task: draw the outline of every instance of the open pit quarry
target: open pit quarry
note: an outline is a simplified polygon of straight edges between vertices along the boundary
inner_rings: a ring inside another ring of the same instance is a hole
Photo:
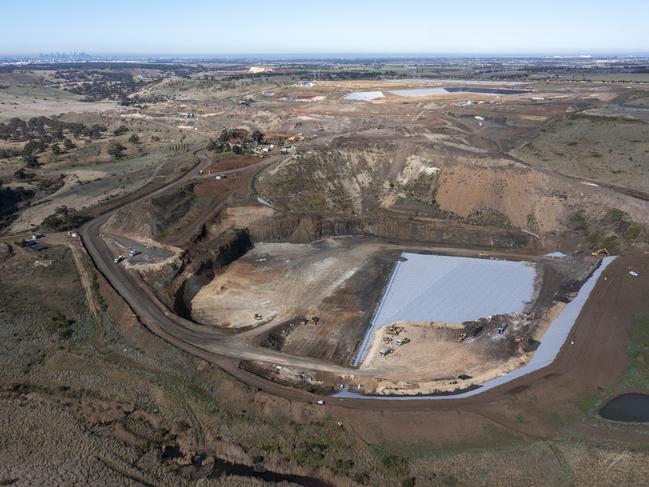
[[[649,84],[649,60],[640,58],[572,59],[532,59],[253,61],[235,59],[214,63],[197,60],[33,62],[0,65],[0,439],[0,485],[260,485],[265,482],[310,486],[533,485],[645,485],[647,474],[646,394],[649,389]]]
[[[530,103],[530,89],[484,89],[400,91],[394,82],[380,92],[386,96],[332,95],[328,86],[307,108],[289,108],[303,130],[290,150],[255,157],[205,154],[191,173],[158,192],[107,215],[100,229],[115,254],[130,241],[142,254],[128,260],[121,270],[181,328],[164,331],[198,349],[238,359],[241,372],[295,388],[330,393],[376,396],[420,397],[467,393],[529,366],[556,322],[577,321],[572,302],[601,266],[603,255],[590,255],[609,235],[621,235],[630,225],[647,226],[649,213],[644,195],[617,191],[617,186],[535,166],[514,150],[528,146],[553,123],[581,105],[602,103],[582,91],[562,92],[553,103]],[[570,326],[562,342],[552,341],[555,356],[570,334]],[[600,227],[599,233],[583,231],[588,225]],[[611,221],[610,208],[615,208],[618,221]],[[333,113],[338,115],[337,125],[331,125]]]

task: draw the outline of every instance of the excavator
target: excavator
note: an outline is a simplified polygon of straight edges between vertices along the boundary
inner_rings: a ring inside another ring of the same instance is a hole
[[[591,253],[592,256],[601,256],[599,255],[609,256],[610,254],[607,248],[601,248]]]

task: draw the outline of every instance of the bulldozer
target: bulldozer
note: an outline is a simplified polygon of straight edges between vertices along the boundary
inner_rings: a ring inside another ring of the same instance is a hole
[[[591,253],[592,256],[598,256],[602,255],[606,256],[610,255],[610,254],[607,248],[601,248]]]

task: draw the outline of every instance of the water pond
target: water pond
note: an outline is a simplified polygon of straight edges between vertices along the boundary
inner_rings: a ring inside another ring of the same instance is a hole
[[[623,394],[611,400],[600,410],[599,414],[603,418],[615,421],[628,422],[649,422],[649,395],[636,393]]]
[[[506,95],[523,94],[528,93],[531,91],[516,89],[494,88],[464,87],[435,87],[431,88],[417,88],[397,90],[390,91],[390,93],[399,96],[413,97],[420,96],[424,96],[441,95],[451,93],[470,93],[483,94]]]

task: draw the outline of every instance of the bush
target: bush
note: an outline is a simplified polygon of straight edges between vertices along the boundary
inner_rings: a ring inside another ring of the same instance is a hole
[[[616,208],[612,208],[607,211],[605,218],[606,222],[617,224],[621,223],[625,221],[628,214],[623,211]]]
[[[29,155],[24,157],[25,166],[28,168],[36,168],[40,167],[40,164],[37,157],[33,155]]]
[[[20,168],[14,172],[14,176],[16,179],[29,181],[34,179],[34,174],[25,170],[26,169]]]
[[[642,225],[635,223],[630,223],[627,228],[623,235],[623,239],[629,242],[636,241],[642,232]]]
[[[587,232],[588,226],[587,220],[583,210],[579,210],[571,215],[569,219],[570,225],[574,230],[580,231]]]
[[[119,136],[124,134],[128,132],[129,130],[126,126],[122,125],[121,124],[118,128],[113,131],[113,132],[115,136]]]
[[[123,145],[118,142],[112,142],[109,146],[107,150],[108,154],[114,157],[119,160],[120,159],[124,157],[124,156],[123,152],[127,149]]]
[[[42,221],[41,226],[50,231],[61,231],[81,226],[81,225],[92,218],[88,216],[81,214],[76,210],[63,206],[56,209],[54,214],[48,216]]]
[[[402,480],[401,485],[403,487],[415,487],[416,483],[416,481],[415,477],[409,477]]]
[[[74,332],[73,327],[75,320],[67,318],[65,314],[59,311],[51,313],[48,328],[51,332],[58,334],[59,338],[64,339],[68,339],[72,336]]]
[[[381,458],[381,463],[385,470],[393,475],[397,477],[401,477],[408,474],[410,469],[408,461],[406,458],[396,455],[388,455]]]

